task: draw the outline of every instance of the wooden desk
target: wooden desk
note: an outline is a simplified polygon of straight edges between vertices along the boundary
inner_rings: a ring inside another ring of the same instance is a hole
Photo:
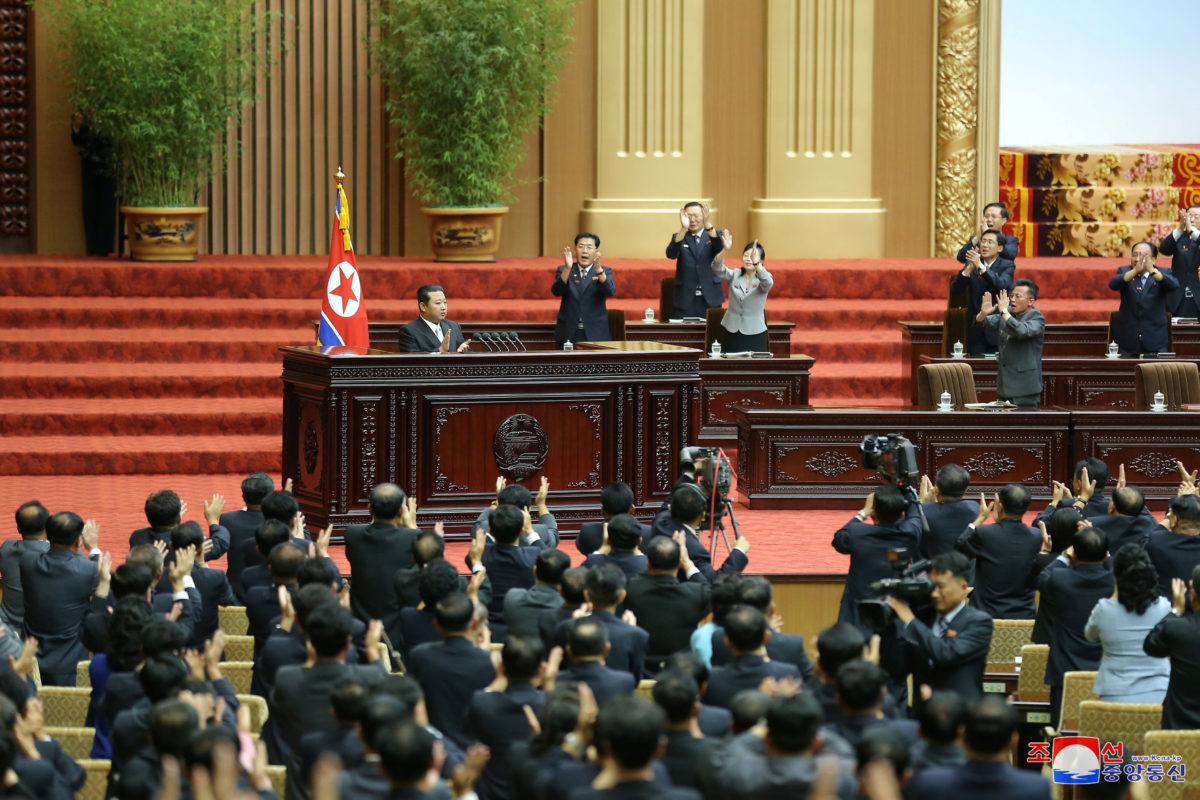
[[[444,519],[448,534],[468,535],[476,515],[493,500],[497,474],[536,490],[542,474],[550,480],[553,510],[563,530],[576,530],[581,522],[599,520],[599,489],[614,479],[628,482],[645,517],[668,494],[677,476],[679,449],[694,442],[699,425],[693,409],[699,388],[699,351],[655,343],[640,348],[631,343],[625,349],[566,352],[555,350],[499,354],[400,354],[344,348],[283,347],[283,474],[295,479],[295,495],[308,521],[320,527],[332,523],[338,531],[348,524],[370,521],[366,503],[372,486],[385,481],[396,482],[417,500],[421,525]]]
[[[1160,412],[1079,408],[1071,409],[1073,461],[1093,456],[1109,464],[1114,477],[1119,464],[1124,464],[1128,483],[1141,489],[1148,499],[1161,499],[1175,497],[1179,481],[1176,462],[1181,460],[1190,470],[1200,463],[1200,411],[1174,411]]]
[[[1070,467],[1067,457],[1070,413],[1060,410],[943,413],[927,410],[824,407],[755,409],[734,407],[738,428],[738,471],[740,491],[752,509],[858,508],[865,495],[880,485],[878,475],[862,467],[859,446],[865,434],[902,433],[914,443],[921,473],[932,475],[944,464],[957,463],[972,473],[972,491],[995,492],[1010,482],[1025,484],[1038,498],[1049,497],[1053,481],[1061,478]]]
[[[1108,344],[1108,325],[1103,322],[1074,322],[1056,323],[1047,323],[1044,344],[1044,357],[1103,357]],[[916,372],[922,356],[937,358],[942,356],[942,323],[929,321],[899,321],[902,330],[904,374],[904,396],[912,403],[917,403]],[[1181,358],[1200,358],[1200,324],[1174,324],[1172,328],[1176,352]]]

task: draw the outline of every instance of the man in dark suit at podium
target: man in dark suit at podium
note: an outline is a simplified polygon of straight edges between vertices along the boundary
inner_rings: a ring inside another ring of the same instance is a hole
[[[429,352],[466,352],[469,348],[469,343],[465,341],[459,324],[446,319],[448,305],[443,287],[436,285],[426,285],[419,288],[417,294],[420,316],[400,329],[399,336],[400,351],[406,353]]]
[[[611,269],[600,264],[600,238],[593,233],[580,233],[574,239],[574,250],[570,247],[564,248],[564,265],[558,267],[551,294],[561,298],[555,329],[555,342],[561,347],[566,341],[605,341],[611,338],[607,316],[606,299],[616,295]]]
[[[1120,293],[1121,297],[1114,334],[1121,355],[1128,356],[1158,353],[1169,349],[1169,321],[1167,317],[1167,297],[1179,288],[1179,283],[1170,270],[1163,271],[1154,264],[1158,251],[1154,244],[1144,241],[1133,245],[1130,266],[1121,266],[1109,282],[1109,288]]]
[[[721,279],[711,269],[712,260],[721,247],[720,237],[708,222],[709,211],[706,205],[693,201],[680,208],[681,228],[673,236],[666,249],[666,258],[676,259],[673,318],[693,317],[706,318],[707,308],[720,307],[724,301]]]
[[[1015,265],[1011,260],[1002,257],[1000,253],[1006,242],[1006,237],[997,230],[989,229],[980,236],[978,245],[967,251],[965,265],[951,280],[950,292],[966,292],[969,312],[975,319],[968,332],[967,352],[973,355],[996,352],[998,344],[996,332],[981,324],[984,320],[978,316],[984,297],[990,298],[997,293],[1013,288]]]
[[[1173,315],[1180,317],[1200,317],[1200,277],[1196,274],[1200,263],[1200,205],[1195,205],[1180,211],[1179,226],[1161,241],[1159,247],[1163,255],[1172,257],[1172,273],[1179,285],[1167,294],[1167,304]]]
[[[976,319],[998,334],[998,373],[997,394],[1000,399],[1007,400],[1018,406],[1035,408],[1039,405],[1042,391],[1042,357],[1046,318],[1034,306],[1038,296],[1038,287],[1032,280],[1022,279],[1017,282],[1011,293],[1001,289],[993,305],[990,294],[984,294],[981,307]]]

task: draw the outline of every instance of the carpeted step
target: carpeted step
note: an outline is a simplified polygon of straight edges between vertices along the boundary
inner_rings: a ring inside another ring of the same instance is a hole
[[[82,331],[58,328],[46,329],[0,330],[0,339],[7,342],[6,349],[18,361],[118,361],[123,363],[167,360],[178,363],[211,360],[226,362],[281,362],[281,356],[277,348],[284,345],[308,345],[314,343],[311,337],[305,338],[295,329],[253,328],[230,328],[204,329],[131,327],[122,329],[86,329]]]
[[[245,398],[276,399],[281,396],[282,385],[279,365],[267,362],[233,363],[198,362],[182,364],[171,362],[122,363],[118,362],[45,362],[24,364],[0,361],[0,396],[12,398],[157,398],[161,397],[190,398]]]
[[[281,400],[277,397],[263,398],[221,398],[218,404],[208,398],[128,398],[124,399],[70,398],[0,399],[0,415],[4,420],[5,434],[27,436],[91,435],[104,430],[115,436],[197,436],[280,435],[282,427]]]
[[[204,436],[146,436],[126,437],[103,435],[84,435],[7,437],[0,442],[0,473],[25,475],[168,474],[248,473],[257,470],[278,473],[281,468],[281,441],[279,435],[246,435],[235,438]]]

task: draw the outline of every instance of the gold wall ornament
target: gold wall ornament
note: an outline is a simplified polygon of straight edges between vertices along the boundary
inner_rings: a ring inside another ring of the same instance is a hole
[[[934,230],[934,250],[936,256],[953,256],[959,245],[974,227],[977,168],[976,134],[978,123],[978,82],[979,0],[940,0],[939,6],[935,72],[937,81],[936,126],[937,131]]]

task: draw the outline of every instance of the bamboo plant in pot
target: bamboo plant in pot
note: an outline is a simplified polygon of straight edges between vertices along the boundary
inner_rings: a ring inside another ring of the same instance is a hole
[[[568,53],[575,0],[375,0],[373,19],[379,34],[370,42],[376,64],[388,92],[385,109],[398,132],[398,158],[403,158],[406,174],[429,219],[433,251],[438,261],[494,261],[499,245],[501,221],[512,199],[509,188],[514,170],[523,156],[526,136],[540,122],[551,102],[550,90]]]
[[[212,169],[223,165],[226,153],[223,143],[229,122],[238,118],[254,99],[255,75],[263,76],[271,58],[271,40],[265,37],[270,20],[279,18],[252,0],[56,0],[38,3],[36,11],[59,29],[70,98],[94,136],[111,146],[131,254],[135,260],[170,261],[195,260],[200,220],[208,209],[197,204]]]

